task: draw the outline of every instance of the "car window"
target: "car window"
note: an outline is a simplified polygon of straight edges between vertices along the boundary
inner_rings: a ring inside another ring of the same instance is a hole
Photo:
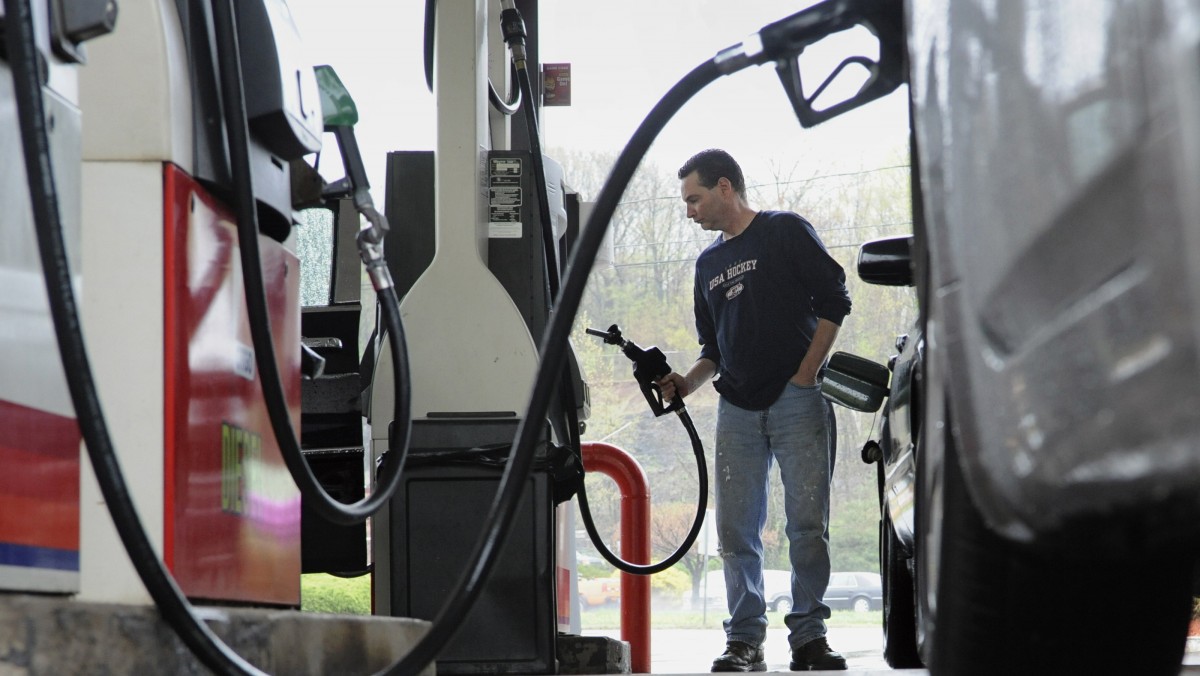
[[[841,587],[848,587],[855,586],[853,575],[844,573],[835,573],[831,575],[830,582],[830,586]]]
[[[881,580],[881,576],[877,574],[867,573],[857,575],[859,586],[866,588],[878,588],[882,586]]]
[[[334,212],[327,208],[310,208],[300,212],[298,222],[295,227],[296,237],[296,252],[300,262],[301,287],[300,291],[302,307],[330,305],[333,268],[334,227],[335,220]]]
[[[768,570],[763,570],[765,594],[770,598],[782,594],[791,594],[791,575],[790,571],[780,570]]]

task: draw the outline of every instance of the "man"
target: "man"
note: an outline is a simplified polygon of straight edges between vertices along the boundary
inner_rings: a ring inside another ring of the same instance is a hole
[[[791,670],[846,669],[845,659],[829,647],[825,637],[830,610],[822,601],[831,574],[828,543],[829,489],[835,454],[835,430],[832,407],[820,394],[820,376],[842,321],[852,307],[841,266],[831,258],[811,225],[795,213],[753,210],[747,202],[742,171],[730,154],[711,148],[691,157],[678,172],[688,218],[720,236],[696,259],[695,314],[701,354],[685,375],[671,373],[658,382],[665,399],[689,395],[715,375],[714,386],[720,395],[717,414],[715,480],[717,528],[727,590],[726,651],[713,662],[712,672],[766,670],[763,647],[767,623],[763,586],[762,530],[765,526],[769,469],[774,460],[779,463],[785,498],[786,526],[792,570],[793,610],[785,616],[791,650]]]

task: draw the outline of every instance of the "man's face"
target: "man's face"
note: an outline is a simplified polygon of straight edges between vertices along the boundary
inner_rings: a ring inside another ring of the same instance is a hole
[[[682,198],[686,206],[687,217],[697,223],[705,230],[721,230],[723,225],[723,203],[720,192],[721,188],[720,182],[712,188],[702,187],[697,172],[692,172],[682,180],[681,191]]]

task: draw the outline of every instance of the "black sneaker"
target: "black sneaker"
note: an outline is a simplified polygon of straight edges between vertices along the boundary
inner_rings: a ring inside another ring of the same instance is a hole
[[[725,653],[714,660],[711,672],[754,672],[767,671],[762,648],[753,646],[744,642],[734,640],[728,642]]]
[[[844,657],[830,648],[825,637],[821,636],[792,651],[790,669],[794,671],[809,670],[847,670],[847,664]]]

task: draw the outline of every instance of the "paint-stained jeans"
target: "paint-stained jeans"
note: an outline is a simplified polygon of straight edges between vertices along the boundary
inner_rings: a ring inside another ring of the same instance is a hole
[[[790,630],[789,643],[794,649],[826,633],[825,621],[831,614],[823,600],[830,574],[828,534],[830,481],[835,458],[836,428],[831,405],[820,395],[820,386],[800,387],[789,383],[775,403],[763,411],[744,410],[720,399],[718,407],[715,472],[717,524],[730,616],[724,623],[728,640],[740,640],[755,646],[763,644],[767,623],[762,572],[763,564],[762,531],[766,523],[768,483],[773,460],[779,463],[783,489],[792,578],[793,609],[784,619]]]

